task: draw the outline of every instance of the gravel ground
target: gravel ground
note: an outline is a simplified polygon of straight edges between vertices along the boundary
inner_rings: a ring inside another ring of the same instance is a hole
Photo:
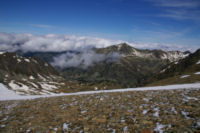
[[[10,101],[4,101],[0,102],[0,132],[5,133],[16,133],[20,132],[27,133],[48,133],[63,132],[84,133],[88,132],[95,133],[101,133],[105,132],[112,133],[128,133],[139,132],[143,133],[160,132],[179,132],[181,133],[200,132],[200,89],[186,89],[184,90],[140,91],[132,92],[124,92],[106,93],[70,96],[65,96],[45,98],[41,98],[32,100]]]

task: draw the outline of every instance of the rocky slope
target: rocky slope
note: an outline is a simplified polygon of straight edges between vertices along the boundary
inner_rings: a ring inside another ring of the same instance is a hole
[[[185,58],[178,61],[172,63],[167,66],[162,70],[149,79],[149,85],[165,85],[170,84],[185,83],[189,83],[200,82],[200,49],[195,52],[191,54]]]
[[[56,92],[56,89],[60,88],[63,84],[64,83],[61,83],[63,80],[51,65],[43,61],[38,58],[33,58],[29,57],[29,58],[22,57],[18,55],[15,53],[1,52],[0,55],[0,82],[4,84],[10,89],[15,91],[16,93],[24,95],[29,94],[50,94]]]
[[[184,52],[176,51],[170,51],[154,50],[145,50],[137,49],[128,45],[129,44],[123,43],[121,44],[115,45],[105,48],[97,49],[95,50],[99,53],[109,53],[114,52],[121,53],[119,54],[123,57],[131,56],[145,58],[159,59],[164,60],[169,60],[170,62],[177,61],[189,55],[191,53],[188,51]]]

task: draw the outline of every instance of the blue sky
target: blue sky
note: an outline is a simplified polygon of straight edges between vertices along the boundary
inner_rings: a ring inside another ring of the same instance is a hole
[[[1,0],[0,5],[0,32],[15,33],[29,33],[38,35],[49,34],[51,33],[60,35],[64,34],[71,35],[101,37],[116,40],[122,40],[130,42],[156,43],[165,44],[178,44],[198,46],[200,47],[200,0]]]

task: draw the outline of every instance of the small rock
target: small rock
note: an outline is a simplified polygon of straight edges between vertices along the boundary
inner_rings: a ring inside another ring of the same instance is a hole
[[[144,120],[143,123],[143,124],[147,125],[145,124],[149,125],[152,125],[154,123],[151,121]]]

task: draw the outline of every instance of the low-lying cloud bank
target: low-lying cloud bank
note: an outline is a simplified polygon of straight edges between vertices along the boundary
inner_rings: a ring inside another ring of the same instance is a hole
[[[56,57],[54,57],[54,61],[51,64],[54,66],[62,68],[76,67],[80,67],[84,69],[85,69],[89,66],[91,66],[101,61],[112,62],[114,62],[120,59],[120,55],[118,53],[104,54],[99,54],[92,50],[88,50],[81,53],[66,53]]]
[[[100,48],[121,43],[126,41],[118,40],[111,40],[102,38],[94,37],[79,36],[61,35],[50,34],[44,35],[21,34],[8,33],[0,32],[0,51],[12,51],[21,50],[25,52],[30,51],[34,52],[35,51],[45,52],[50,51],[55,52],[71,50],[77,50],[79,51],[93,47]],[[197,47],[190,47],[182,45],[177,45],[173,44],[173,45],[168,44],[150,43],[136,43],[130,42],[132,43],[126,42],[130,45],[136,48],[145,49],[152,49],[173,50],[178,50],[182,51],[189,50],[193,51],[197,49]]]
[[[47,52],[47,51],[56,52],[71,50],[76,50],[87,49],[93,47],[97,47],[97,48],[110,46],[115,44],[122,43],[122,41],[114,41],[101,38],[93,37],[86,37],[82,36],[82,37],[66,35],[58,35],[52,34],[42,35],[22,34],[17,34],[1,33],[0,31],[0,50],[12,51],[21,50],[26,52],[27,51],[32,51],[32,52],[36,51]]]

